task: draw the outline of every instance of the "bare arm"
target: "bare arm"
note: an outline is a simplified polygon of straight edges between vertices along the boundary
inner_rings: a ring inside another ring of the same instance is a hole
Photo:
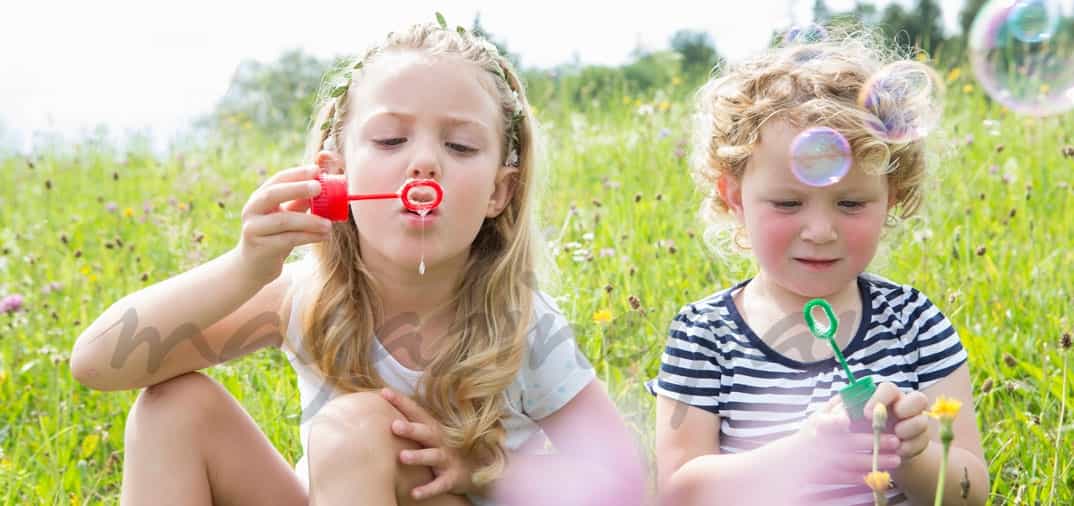
[[[719,444],[720,416],[662,396],[658,396],[656,424],[656,454],[661,504],[695,505],[789,504],[802,483],[799,462],[803,461],[796,435],[784,437],[753,450],[736,453],[720,453]]]
[[[971,382],[968,366],[964,364],[956,370],[924,391],[929,398],[934,400],[941,395],[957,399],[962,402],[962,409],[953,423],[954,438],[950,447],[942,503],[950,504],[984,505],[989,494],[989,479],[975,413]],[[939,437],[938,422],[931,420],[929,430],[930,442],[924,451],[895,470],[893,478],[914,504],[933,504],[940,462],[942,458],[942,447]],[[962,498],[962,482],[966,477],[970,483],[966,499]]]
[[[305,213],[309,198],[320,193],[320,184],[312,180],[320,169],[316,167],[295,167],[275,174],[251,195],[242,212],[242,233],[237,247],[212,261],[179,275],[131,294],[114,303],[79,336],[73,348],[70,366],[73,376],[84,385],[101,390],[131,389],[145,386],[237,357],[268,345],[279,345],[281,339],[278,313],[291,278],[283,273],[285,259],[296,246],[327,239],[331,224],[325,219]]]
[[[71,370],[74,377],[88,387],[100,390],[124,390],[148,386],[182,374],[230,360],[268,346],[279,346],[281,339],[280,309],[290,281],[289,268],[267,285],[249,281],[239,273],[241,260],[235,249],[209,262],[169,279],[128,295],[114,303],[78,337],[71,355]]]

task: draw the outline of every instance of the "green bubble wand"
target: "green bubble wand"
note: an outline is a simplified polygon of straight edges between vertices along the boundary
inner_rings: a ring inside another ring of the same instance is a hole
[[[852,421],[865,421],[864,412],[865,405],[877,389],[870,376],[856,378],[835,341],[834,337],[838,328],[838,321],[829,303],[823,299],[813,299],[806,303],[803,309],[804,317],[809,330],[816,338],[827,341],[831,347],[837,360],[847,375],[849,385],[840,390],[840,394],[846,407],[849,416]],[[820,306],[829,321],[828,327],[822,331],[818,327],[812,313],[813,308]]]

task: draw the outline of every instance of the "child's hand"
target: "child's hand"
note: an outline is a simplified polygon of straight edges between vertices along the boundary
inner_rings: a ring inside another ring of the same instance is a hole
[[[900,441],[897,452],[904,462],[909,460],[921,453],[927,448],[929,441],[928,431],[929,421],[926,412],[929,402],[927,397],[924,393],[915,390],[905,394],[892,383],[885,382],[879,384],[876,391],[865,407],[865,415],[871,422],[874,405],[879,402],[887,406],[889,415],[888,424],[894,434]]]
[[[252,193],[242,210],[242,231],[237,249],[246,275],[258,282],[267,283],[281,274],[284,262],[293,249],[299,245],[326,240],[330,236],[331,224],[327,219],[305,213],[310,198],[316,196],[322,190],[315,179],[321,168],[314,166],[301,166],[287,169],[273,175],[260,187]]]
[[[872,470],[873,434],[867,433],[851,432],[849,418],[838,394],[819,410],[812,414],[795,435],[796,453],[801,464],[792,472],[802,472],[805,479],[812,483],[861,484],[864,476]],[[900,458],[893,453],[899,444],[898,438],[889,434],[881,436],[878,465],[881,470],[892,470],[900,464]]]
[[[400,462],[410,465],[422,465],[430,467],[435,477],[433,481],[413,489],[412,496],[416,499],[422,500],[442,494],[449,493],[462,495],[476,490],[471,478],[473,469],[457,449],[446,447],[443,442],[443,436],[439,423],[423,408],[412,399],[385,387],[381,392],[382,396],[406,416],[409,422],[395,420],[390,427],[395,435],[418,442],[425,449],[417,450],[403,450],[400,455]]]

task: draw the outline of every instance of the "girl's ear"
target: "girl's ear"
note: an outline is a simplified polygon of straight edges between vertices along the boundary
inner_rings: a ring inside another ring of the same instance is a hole
[[[741,222],[743,218],[742,193],[741,181],[732,176],[727,174],[722,174],[717,181],[717,189],[720,197],[725,203],[734,216]]]
[[[341,156],[336,152],[328,150],[321,150],[315,157],[315,164],[322,169],[328,174],[343,174],[344,162]]]
[[[518,179],[518,168],[510,166],[502,166],[496,177],[492,194],[490,196],[486,216],[489,218],[494,218],[499,215],[511,200],[515,191]]]

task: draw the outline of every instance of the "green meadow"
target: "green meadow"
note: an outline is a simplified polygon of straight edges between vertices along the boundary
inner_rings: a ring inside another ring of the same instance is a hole
[[[76,336],[111,303],[128,293],[181,272],[233,248],[239,237],[241,208],[251,191],[269,174],[299,163],[302,154],[290,135],[288,143],[237,126],[226,136],[198,149],[179,149],[162,156],[90,142],[0,159],[0,296],[22,295],[22,307],[0,317],[0,504],[117,504],[121,478],[125,416],[138,392],[103,393],[84,388],[71,377],[67,361]],[[929,140],[933,155],[922,213],[886,232],[883,250],[870,270],[900,282],[911,284],[930,296],[954,322],[970,355],[978,416],[991,477],[992,503],[1074,505],[1074,375],[1069,337],[1074,286],[1074,154],[1071,115],[1041,119],[1018,116],[988,101],[967,71],[945,72],[949,88],[944,123]],[[549,92],[532,97],[543,129],[540,225],[550,266],[541,287],[556,296],[584,350],[652,458],[654,404],[641,383],[656,374],[669,320],[684,305],[752,274],[750,260],[728,253],[707,236],[697,213],[703,193],[689,178],[691,86],[678,81],[641,97],[621,94],[582,106]],[[229,389],[290,461],[298,459],[300,404],[294,374],[280,350],[268,349],[206,371]]]

